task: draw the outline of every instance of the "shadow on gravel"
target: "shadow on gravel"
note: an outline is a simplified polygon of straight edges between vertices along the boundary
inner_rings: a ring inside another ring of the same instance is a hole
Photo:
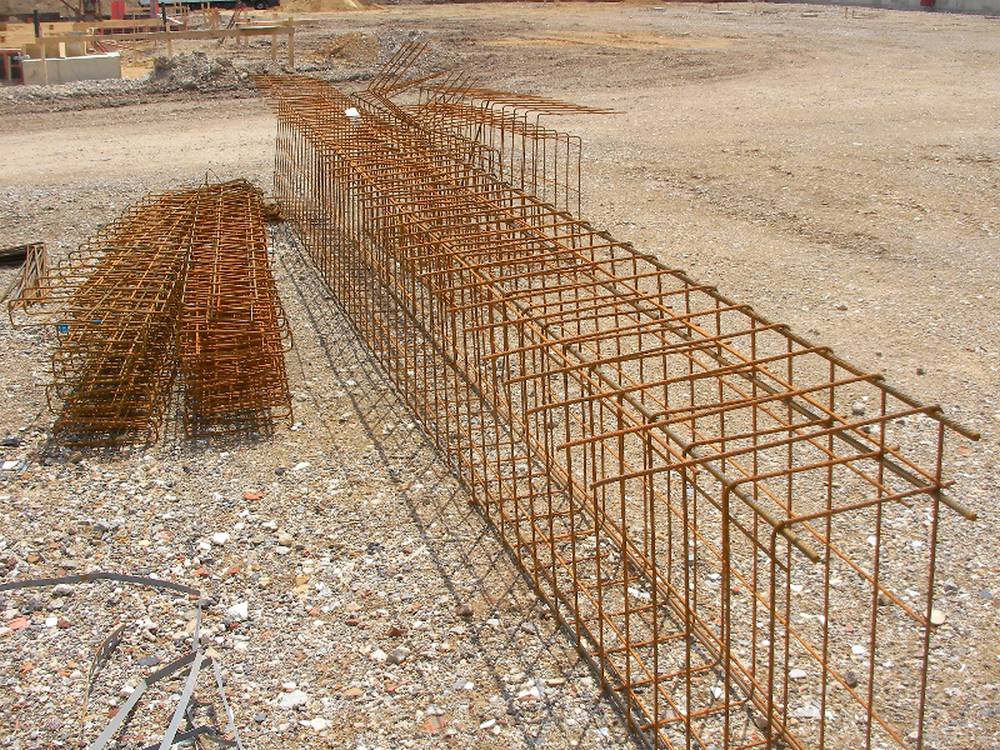
[[[352,328],[291,230],[285,225],[275,230],[273,238],[278,272],[291,285],[320,343],[325,363],[350,395],[352,412],[396,486],[399,502],[419,530],[437,573],[452,598],[452,608],[473,603],[476,616],[468,624],[469,639],[481,654],[492,652],[503,654],[505,675],[493,662],[488,666],[491,683],[481,691],[501,695],[507,706],[508,722],[519,729],[526,747],[573,747],[607,738],[609,730],[599,724],[615,709],[601,697],[589,679],[582,687],[579,682],[593,675],[589,666],[576,652],[566,633],[555,626],[547,606],[533,595],[530,580],[491,531],[485,519],[469,505],[469,497],[461,487],[449,493],[423,493],[419,500],[406,490],[417,480],[427,485],[456,485],[453,476],[426,434],[402,428],[415,420],[380,366]],[[568,679],[555,700],[547,693],[540,701],[522,701],[518,684],[533,678],[539,687],[552,678]],[[324,427],[331,434],[338,433],[338,416],[319,405],[319,394],[309,391]],[[562,674],[541,673],[539,662],[542,655],[559,666]],[[502,629],[488,625],[486,621],[504,614]],[[579,697],[560,705],[566,692]],[[511,682],[510,673],[523,673],[524,679]],[[575,709],[584,701],[587,707],[583,717]],[[569,728],[564,721],[569,716],[577,723]],[[293,361],[302,352],[294,351],[289,356]],[[447,529],[445,539],[436,529]]]

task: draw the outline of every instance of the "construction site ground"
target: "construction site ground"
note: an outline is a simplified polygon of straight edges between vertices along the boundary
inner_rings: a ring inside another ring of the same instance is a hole
[[[584,215],[597,225],[755,307],[983,432],[983,440],[949,455],[954,495],[980,514],[976,523],[945,517],[937,606],[946,616],[932,647],[928,747],[985,750],[1000,744],[1000,561],[997,557],[1000,405],[1000,21],[985,18],[791,5],[474,4],[407,6],[302,16],[297,53],[305,66],[346,79],[369,71],[381,45],[416,35],[429,40],[442,64],[476,72],[482,84],[613,108],[621,114],[559,122],[585,140]],[[564,748],[631,747],[622,722],[434,452],[365,352],[288,230],[280,225],[273,234],[277,280],[296,343],[288,361],[295,408],[294,424],[252,444],[190,443],[171,433],[159,446],[95,454],[47,449],[45,336],[2,323],[0,437],[9,436],[0,459],[25,463],[0,474],[0,573],[4,579],[95,569],[151,574],[199,587],[207,597],[206,623],[246,747],[429,747]],[[74,95],[5,100],[17,123],[0,134],[0,246],[43,240],[56,260],[146,192],[204,179],[245,177],[270,189],[275,119],[242,78],[232,88],[203,94],[196,87]],[[0,597],[0,747],[49,748],[78,735],[86,672],[94,645],[121,619],[135,624],[94,690],[86,726],[93,737],[150,664],[177,656],[191,617],[190,604],[161,595],[96,584],[63,596],[18,594]],[[136,743],[158,742],[171,705],[164,690],[130,730]],[[233,48],[177,44],[177,52],[236,57]],[[13,623],[24,616],[51,622],[28,639]],[[351,52],[327,54],[331,41],[351,33]],[[269,49],[252,47],[239,53],[265,60]]]

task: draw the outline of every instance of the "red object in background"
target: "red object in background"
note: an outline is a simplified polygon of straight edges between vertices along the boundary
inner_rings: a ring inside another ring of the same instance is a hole
[[[935,0],[920,0],[920,5],[923,7],[934,7],[935,3]]]
[[[125,0],[112,0],[110,4],[110,11],[111,19],[116,20],[123,20],[125,17]]]

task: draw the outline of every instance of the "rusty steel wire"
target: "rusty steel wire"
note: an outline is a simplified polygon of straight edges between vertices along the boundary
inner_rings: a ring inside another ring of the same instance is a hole
[[[565,207],[534,193],[535,182],[509,167],[509,132],[515,132],[529,174],[546,134],[535,116],[572,108],[563,102],[475,89],[468,83],[415,74],[420,46],[404,46],[365,90],[351,94],[304,76],[262,77],[256,82],[277,113],[275,190],[286,214],[342,308],[483,513],[619,704],[634,735],[652,746],[671,748],[924,748],[938,529],[946,510],[975,517],[946,493],[941,457],[947,435],[978,436],[929,407],[714,289],[595,228]]]
[[[43,280],[49,272],[48,256],[45,244],[40,242],[24,245],[24,259],[13,282],[0,298],[7,301],[9,314],[13,316],[13,311],[24,306],[41,302],[44,298]]]
[[[199,206],[197,220],[192,229],[190,257],[183,296],[179,348],[184,427],[187,434],[193,436],[250,429],[257,432],[269,431],[273,418],[287,418],[291,415],[290,396],[284,361],[284,348],[291,338],[270,268],[262,194],[248,183],[240,181],[219,186]]]
[[[103,228],[40,278],[37,297],[20,303],[27,320],[54,326],[57,340],[52,357],[52,382],[48,390],[49,406],[58,414],[52,434],[64,442],[83,445],[104,445],[153,442],[158,438],[175,389],[179,385],[184,431],[191,436],[230,430],[268,431],[274,417],[291,415],[290,398],[284,367],[283,342],[290,340],[268,263],[261,191],[244,180],[149,195]]]

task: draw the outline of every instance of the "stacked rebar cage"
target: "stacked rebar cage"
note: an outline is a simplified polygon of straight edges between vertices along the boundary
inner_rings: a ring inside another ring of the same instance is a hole
[[[422,47],[405,46],[365,90],[349,95],[324,82],[302,76],[264,77],[257,82],[277,113],[275,191],[328,286],[474,499],[620,704],[636,737],[667,748],[923,748],[938,526],[945,508],[975,517],[946,494],[941,457],[946,434],[977,435],[787,329],[579,219],[579,151],[571,138],[539,126],[537,116],[600,111],[556,101],[476,89],[460,78],[411,75]]]
[[[191,437],[233,432],[266,433],[274,419],[291,415],[290,398],[284,364],[284,345],[291,340],[270,269],[261,191],[248,182],[241,180],[149,195],[40,276],[35,297],[21,300],[11,311],[22,310],[32,322],[54,326],[57,340],[52,358],[53,382],[49,389],[49,404],[58,415],[52,434],[61,441],[79,445],[107,445],[156,441],[178,384],[184,432]]]

